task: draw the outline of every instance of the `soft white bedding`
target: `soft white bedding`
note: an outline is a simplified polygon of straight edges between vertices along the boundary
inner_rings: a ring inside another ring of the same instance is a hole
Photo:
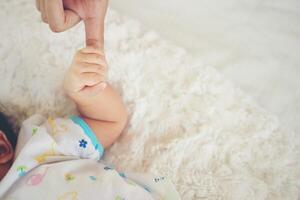
[[[130,121],[120,140],[105,154],[105,161],[113,163],[120,170],[143,172],[147,171],[168,176],[175,184],[183,199],[300,199],[299,135],[281,128],[276,118],[268,114],[249,97],[223,78],[213,67],[203,65],[200,61],[189,56],[185,50],[159,38],[154,32],[144,30],[137,21],[122,18],[116,11],[109,10],[106,25],[106,44],[107,56],[110,67],[109,76],[112,84],[118,88],[130,112]],[[76,48],[82,47],[84,38],[83,27],[78,26],[68,32],[59,34],[51,33],[47,26],[41,22],[40,18],[34,7],[34,1],[14,0],[0,2],[1,35],[0,50],[0,101],[19,122],[33,113],[39,113],[45,115],[63,116],[75,112],[73,104],[66,99],[61,88],[64,73],[68,66]]]
[[[36,199],[51,200],[55,199],[60,200],[66,200],[70,199],[75,200],[83,199],[94,200],[123,200],[127,199],[134,200],[181,200],[172,183],[166,177],[130,172],[122,172],[115,170],[111,164],[106,164],[101,158],[104,152],[101,144],[87,124],[79,116],[71,116],[67,118],[48,118],[38,115],[34,115],[27,119],[23,122],[19,134],[19,139],[16,146],[15,159],[13,164],[4,178],[0,181],[0,196],[1,200],[19,200]]]
[[[216,0],[187,0],[183,1],[161,0],[142,1],[138,0],[111,0],[110,5],[119,12],[134,18],[138,18],[140,22],[152,28],[165,37],[186,49],[195,56],[200,57],[201,61],[213,66],[247,93],[251,95],[255,100],[267,110],[279,117],[280,124],[296,132],[300,132],[300,78],[300,59],[299,55],[300,49],[300,0],[228,0],[224,1]]]

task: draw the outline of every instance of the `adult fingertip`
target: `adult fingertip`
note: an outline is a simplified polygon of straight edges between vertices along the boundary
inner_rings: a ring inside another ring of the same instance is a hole
[[[86,42],[87,47],[90,47],[100,52],[104,51],[103,50],[103,45],[99,40],[95,39],[87,39]]]
[[[94,39],[87,39],[86,42],[87,47],[91,47],[96,49],[100,49],[101,48],[98,40]]]

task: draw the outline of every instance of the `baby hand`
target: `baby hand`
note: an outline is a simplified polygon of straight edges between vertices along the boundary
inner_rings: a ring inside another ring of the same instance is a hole
[[[104,54],[101,50],[91,47],[87,47],[78,51],[75,55],[72,62],[71,66],[67,72],[65,76],[64,83],[64,88],[66,92],[73,100],[78,101],[84,97],[88,97],[93,96],[104,90],[107,85],[106,81],[107,71],[107,65]]]

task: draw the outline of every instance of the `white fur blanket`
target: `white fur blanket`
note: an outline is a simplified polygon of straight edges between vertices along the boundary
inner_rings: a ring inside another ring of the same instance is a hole
[[[111,83],[120,91],[130,113],[130,121],[122,136],[106,154],[105,160],[114,164],[118,168],[125,171],[149,172],[165,175],[172,179],[184,200],[195,199],[300,199],[300,193],[299,136],[280,127],[275,117],[269,115],[245,94],[223,78],[214,68],[202,65],[200,61],[192,58],[182,49],[162,39],[153,32],[147,31],[136,21],[120,17],[115,11],[110,10],[107,17],[106,28],[106,44],[107,58],[110,66],[109,77]],[[58,34],[52,33],[46,25],[42,23],[32,0],[0,1],[1,38],[0,47],[0,101],[6,108],[6,112],[14,116],[17,123],[34,113],[46,115],[63,116],[75,112],[74,106],[65,96],[61,88],[63,76],[76,49],[84,45],[83,25],[78,26],[67,32]]]

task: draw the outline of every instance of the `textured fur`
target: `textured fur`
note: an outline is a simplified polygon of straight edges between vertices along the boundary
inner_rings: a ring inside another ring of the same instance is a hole
[[[275,117],[268,114],[249,97],[225,79],[212,67],[202,65],[200,61],[190,57],[184,50],[160,38],[156,33],[146,30],[136,21],[120,17],[115,11],[109,10],[106,23],[106,49],[109,66],[109,79],[122,95],[130,114],[130,120],[122,136],[114,146],[106,152],[105,161],[112,163],[120,170],[128,171],[151,172],[155,174],[167,175],[175,184],[183,199],[300,199],[299,135],[282,129]],[[0,102],[5,105],[8,113],[16,118],[17,124],[33,113],[56,116],[65,116],[75,112],[74,105],[65,96],[62,89],[62,82],[64,74],[69,65],[75,50],[83,46],[84,36],[82,24],[64,33],[56,34],[51,32],[46,24],[42,23],[32,0],[13,0],[0,2],[1,37],[0,50]]]

